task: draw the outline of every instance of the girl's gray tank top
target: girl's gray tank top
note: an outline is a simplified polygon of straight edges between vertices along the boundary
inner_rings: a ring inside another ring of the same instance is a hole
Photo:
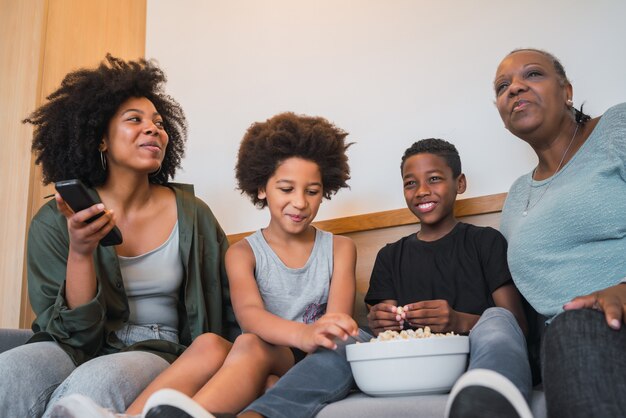
[[[305,323],[311,323],[317,320],[326,312],[329,290],[333,269],[333,234],[316,228],[315,242],[308,260],[302,268],[290,268],[285,265],[268,244],[260,229],[246,238],[252,249],[256,260],[255,276],[259,290],[267,311],[285,319]]]

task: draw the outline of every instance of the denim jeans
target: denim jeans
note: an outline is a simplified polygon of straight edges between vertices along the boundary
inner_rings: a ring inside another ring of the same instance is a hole
[[[513,314],[505,308],[494,307],[485,310],[478,321],[469,334],[470,350],[468,370],[479,368],[492,370],[499,373],[509,379],[520,391],[529,403],[532,395],[532,380],[530,366],[528,358],[525,338]]]
[[[290,369],[272,388],[246,408],[269,418],[303,418],[314,417],[326,404],[340,400],[346,397],[350,390],[356,387],[352,375],[351,369],[345,355],[345,344],[338,344],[337,350],[320,349],[306,357]],[[372,336],[360,329],[360,337],[368,341]]]
[[[9,417],[39,418],[47,416],[46,411],[61,397],[74,393],[79,393],[89,397],[102,406],[122,413],[126,408],[155,377],[169,365],[167,361],[152,353],[137,351],[103,355],[76,367],[70,357],[54,342],[39,342],[21,346],[0,354],[0,409]],[[117,333],[119,338],[127,344],[154,338],[178,341],[176,333],[162,330],[157,326],[139,326],[129,325]]]
[[[264,395],[252,403],[247,409],[255,411],[268,418],[306,418],[315,416],[326,404],[343,399],[355,386],[350,367],[345,355],[345,347],[340,346],[336,351],[319,350],[307,357],[291,369]],[[470,359],[468,369],[483,368],[496,371],[508,378],[520,391],[528,401],[532,392],[531,373],[527,355],[525,338],[514,316],[505,308],[489,308],[483,314],[470,333]],[[360,329],[360,337],[367,341],[372,337]]]
[[[618,332],[608,327],[603,313],[588,309],[582,310],[566,311],[557,316],[547,327],[542,344],[542,370],[548,417],[626,417],[626,327],[624,323]]]

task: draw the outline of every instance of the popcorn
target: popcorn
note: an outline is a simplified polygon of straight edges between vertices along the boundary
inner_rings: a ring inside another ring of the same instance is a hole
[[[415,339],[435,337],[441,337],[458,335],[453,332],[443,333],[432,333],[430,327],[426,326],[425,328],[403,330],[399,332],[391,330],[387,330],[381,333],[376,337],[371,339],[370,342],[394,341]]]
[[[404,311],[404,308],[402,306],[398,306],[396,309],[396,311],[397,315],[401,315]]]

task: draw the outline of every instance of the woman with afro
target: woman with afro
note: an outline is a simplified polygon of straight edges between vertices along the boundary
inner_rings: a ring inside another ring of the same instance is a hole
[[[36,318],[31,326],[35,333],[28,343],[0,355],[0,368],[5,382],[11,382],[0,392],[0,408],[10,416],[29,417],[48,416],[52,405],[64,395],[80,393],[119,413],[200,334],[211,332],[225,336],[236,327],[229,300],[227,280],[223,260],[228,245],[225,235],[207,205],[193,195],[193,186],[170,183],[183,155],[186,136],[186,120],[179,104],[163,92],[166,76],[154,62],[144,60],[126,61],[109,56],[95,69],[83,69],[68,74],[59,88],[48,97],[49,101],[24,120],[35,127],[33,146],[37,163],[42,165],[44,184],[70,179],[80,179],[98,204],[74,213],[58,194],[41,208],[30,224],[27,256],[29,296]],[[102,246],[99,241],[115,226],[121,231],[123,242],[115,246]],[[92,223],[85,222],[97,214],[102,215]]]

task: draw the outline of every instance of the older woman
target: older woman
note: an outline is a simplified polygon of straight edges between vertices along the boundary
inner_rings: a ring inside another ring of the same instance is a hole
[[[223,257],[228,244],[222,230],[208,207],[193,195],[193,187],[168,183],[180,164],[186,137],[186,122],[181,107],[163,92],[164,74],[153,62],[143,60],[127,62],[109,56],[98,68],[80,70],[67,75],[59,89],[50,95],[47,102],[24,121],[35,125],[33,148],[42,167],[45,183],[75,178],[89,186],[88,192],[98,204],[74,213],[59,195],[42,207],[31,223],[28,240],[28,281],[30,301],[37,316],[33,324],[34,335],[29,343],[0,355],[0,368],[5,384],[0,394],[0,409],[10,416],[37,417],[50,412],[49,406],[68,393],[83,393],[118,411],[123,411],[142,389],[174,360],[195,337],[207,332],[226,333],[225,309],[229,302]],[[123,242],[115,246],[103,246],[99,241],[116,225],[122,233]],[[97,214],[103,215],[91,223],[85,222]]]
[[[542,344],[542,373],[549,416],[588,417],[626,416],[626,326],[626,318],[626,104],[615,105],[599,117],[591,118],[573,107],[573,89],[560,62],[552,55],[541,50],[523,49],[511,52],[499,65],[494,82],[497,107],[506,129],[532,147],[538,158],[537,166],[514,183],[510,190],[502,215],[501,229],[509,244],[508,259],[515,284],[535,309],[548,319]]]

